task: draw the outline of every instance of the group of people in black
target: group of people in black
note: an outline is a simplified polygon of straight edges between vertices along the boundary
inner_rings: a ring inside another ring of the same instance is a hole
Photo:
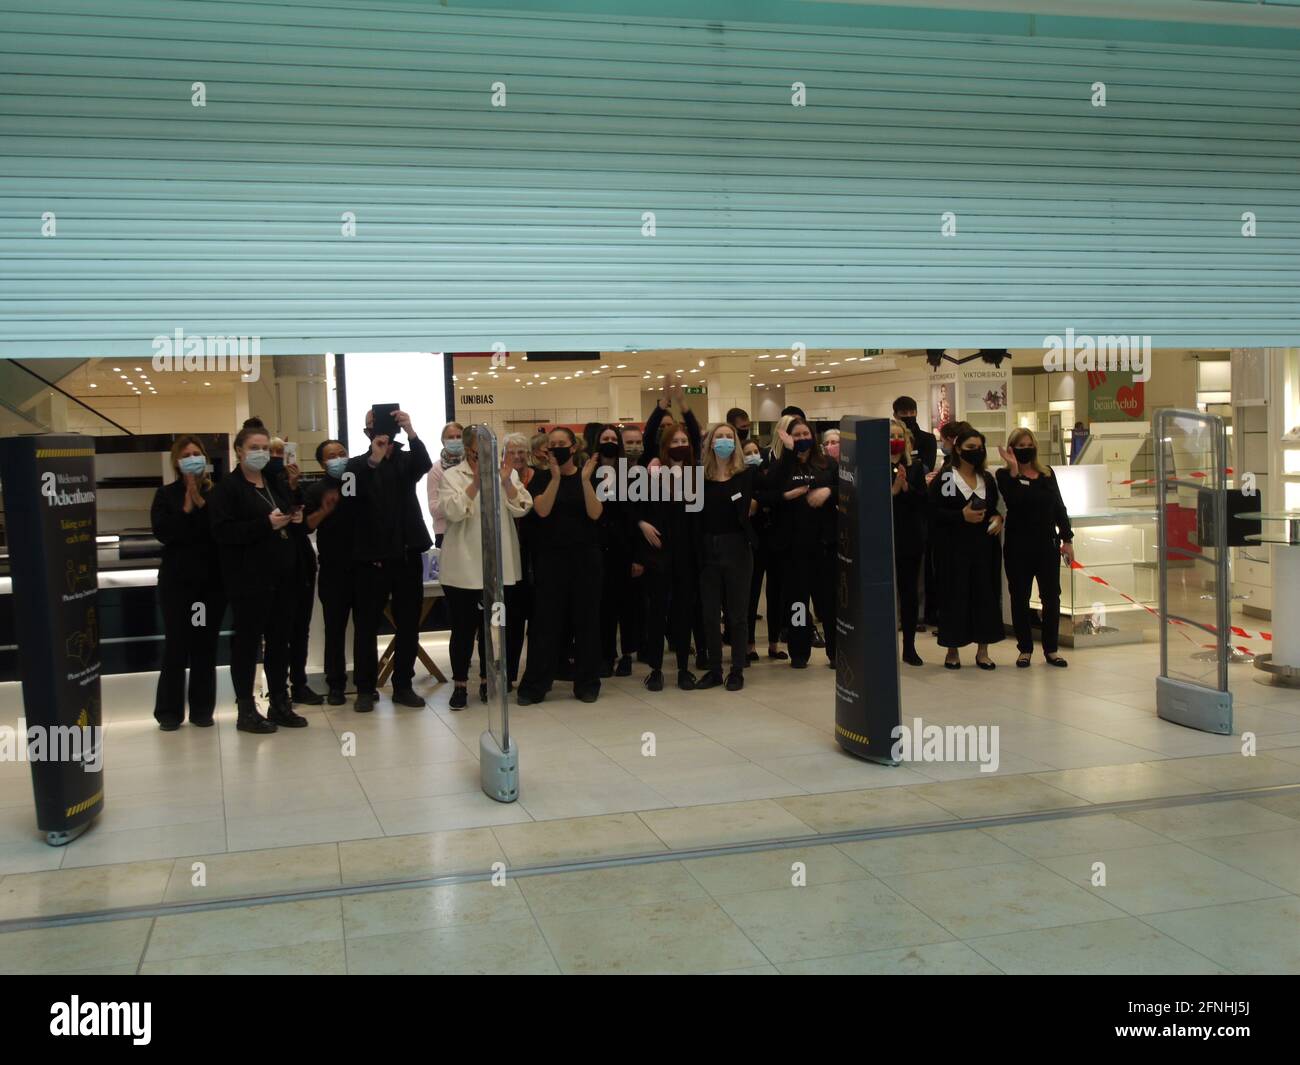
[[[499,479],[503,560],[505,650],[510,684],[520,705],[542,702],[557,680],[569,681],[578,700],[595,702],[605,677],[631,675],[635,659],[647,665],[646,689],[665,689],[665,646],[674,657],[676,688],[741,690],[746,668],[760,658],[755,635],[760,599],[766,585],[767,658],[807,669],[816,645],[835,666],[839,433],[818,437],[799,408],[785,409],[766,450],[752,434],[749,415],[739,407],[704,432],[679,387],[672,381],[643,427],[592,423],[581,437],[562,425],[531,439],[507,436],[498,469],[483,469],[475,434],[447,424],[436,460],[400,410],[376,432],[373,410],[366,413],[368,452],[350,457],[342,441],[325,440],[314,453],[323,475],[309,485],[261,420],[249,418],[234,440],[236,467],[214,486],[200,439],[178,436],[170,453],[177,479],[156,492],[152,529],[164,548],[158,586],[167,639],[154,710],[161,729],[174,731],[186,717],[200,727],[213,723],[217,634],[228,603],[233,623],[230,670],[240,730],[261,733],[308,725],[293,706],[347,703],[346,628],[352,620],[356,712],[371,712],[378,696],[378,635],[385,606],[393,623],[392,702],[413,708],[427,705],[412,687],[419,634],[426,551],[433,545],[415,489],[428,476],[428,503],[439,549],[440,582],[451,616],[452,710],[465,708],[473,648],[479,647],[479,697],[485,700],[480,505],[485,476]],[[1029,666],[1033,648],[1030,591],[1039,584],[1043,654],[1057,667],[1061,554],[1073,561],[1069,520],[1051,469],[1040,461],[1032,431],[1013,431],[996,478],[989,473],[984,435],[964,422],[946,424],[939,440],[918,426],[915,400],[897,399],[889,439],[896,572],[904,662],[918,667],[921,589],[949,669],[960,669],[959,648],[975,643],[977,667],[993,669],[987,646],[1002,639],[1001,567],[1005,559],[1020,666]],[[325,631],[325,696],[308,686],[305,666],[314,592],[320,598]],[[648,498],[626,490],[632,467],[658,482]],[[270,704],[262,715],[252,690],[260,657]]]

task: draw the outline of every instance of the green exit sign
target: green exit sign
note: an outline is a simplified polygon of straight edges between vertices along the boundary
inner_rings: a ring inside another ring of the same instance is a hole
[[[688,386],[684,388],[684,394],[697,395],[703,395],[707,394],[707,388],[704,386]]]
[[[836,391],[836,386],[832,385],[814,385],[813,390],[816,393],[832,393]]]
[[[879,356],[883,354],[884,349],[864,349],[864,356],[869,358]]]

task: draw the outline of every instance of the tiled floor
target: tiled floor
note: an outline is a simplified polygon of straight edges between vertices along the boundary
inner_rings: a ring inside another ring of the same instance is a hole
[[[7,973],[447,973],[964,973],[1206,974],[1300,972],[1300,808],[1282,813],[1267,799],[1212,802],[1003,825],[697,858],[363,893],[0,934],[0,971]],[[487,833],[460,841],[464,861],[541,859],[547,850],[511,828],[494,850]],[[316,846],[278,852],[296,865],[305,884],[338,881]],[[187,898],[187,886],[160,868],[151,883],[150,897]],[[265,870],[225,858],[251,890]],[[115,889],[144,897],[146,884],[122,881]]]
[[[510,806],[495,803],[479,789],[477,755],[487,711],[475,701],[461,714],[447,710],[450,687],[421,682],[430,710],[395,709],[384,699],[372,716],[341,709],[306,709],[311,727],[262,737],[235,732],[231,701],[224,701],[216,729],[160,733],[151,719],[154,674],[104,678],[107,736],[104,812],[92,830],[67,848],[51,849],[35,833],[28,766],[0,762],[0,920],[189,897],[234,896],[481,869],[500,857],[512,866],[997,815],[1300,781],[1300,693],[1258,685],[1249,666],[1233,666],[1237,730],[1254,732],[1259,754],[1242,758],[1242,736],[1216,737],[1160,721],[1153,712],[1157,648],[1150,644],[1072,651],[1070,669],[1013,669],[1014,645],[995,646],[996,672],[946,671],[930,637],[920,637],[926,667],[904,672],[904,716],[935,724],[997,725],[1002,763],[992,775],[971,764],[917,763],[891,768],[858,761],[833,741],[833,673],[819,664],[802,672],[766,660],[751,669],[743,692],[646,692],[637,676],[607,682],[598,704],[577,703],[562,686],[541,706],[512,707],[512,730],[521,751],[521,799]],[[0,685],[0,724],[13,724],[21,710],[18,687]],[[204,885],[191,886],[196,861],[207,871]],[[445,640],[429,644],[445,660]]]

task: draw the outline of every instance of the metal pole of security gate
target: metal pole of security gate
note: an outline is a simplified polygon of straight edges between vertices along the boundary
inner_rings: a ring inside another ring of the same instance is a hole
[[[1157,681],[1157,712],[1159,717],[1189,727],[1223,735],[1232,734],[1233,701],[1228,684],[1230,601],[1226,471],[1226,428],[1222,418],[1197,411],[1166,409],[1156,412],[1155,429],[1161,668]],[[1208,657],[1203,654],[1207,646],[1216,652]]]
[[[480,776],[482,790],[498,802],[514,802],[518,797],[518,772],[517,749],[510,738],[509,727],[506,638],[507,624],[503,577],[501,463],[496,437],[489,426],[469,426],[477,445],[479,480],[478,501],[481,519],[484,649],[489,718],[488,729],[480,736]]]

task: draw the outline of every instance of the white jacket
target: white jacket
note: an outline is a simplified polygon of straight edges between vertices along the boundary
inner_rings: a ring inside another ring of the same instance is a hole
[[[447,523],[439,561],[439,579],[442,584],[468,589],[482,589],[481,495],[470,497],[467,492],[474,478],[467,462],[444,470],[438,503]],[[519,541],[514,519],[523,516],[532,508],[533,500],[518,478],[517,472],[511,471],[511,478],[517,493],[515,500],[510,502],[505,492],[501,491],[502,576],[504,585],[514,585],[521,579],[522,570]],[[484,476],[496,475],[484,468]]]

